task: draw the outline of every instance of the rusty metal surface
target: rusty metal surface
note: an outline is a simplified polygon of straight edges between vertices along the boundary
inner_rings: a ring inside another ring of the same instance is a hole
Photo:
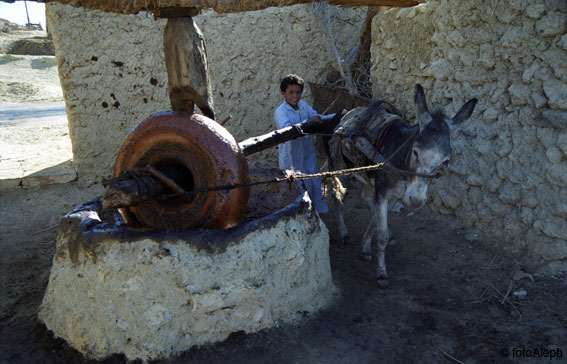
[[[112,176],[117,176],[123,171],[150,165],[171,178],[187,191],[208,188],[223,185],[248,183],[248,167],[245,159],[232,135],[216,122],[204,116],[185,112],[164,112],[150,117],[139,124],[129,135],[122,145],[117,155]],[[120,210],[128,225],[134,226],[138,221],[143,225],[159,229],[180,229],[197,228],[224,229],[237,225],[242,218],[249,196],[249,187],[236,189],[194,194],[188,202],[180,196],[165,199],[155,198],[125,209]]]

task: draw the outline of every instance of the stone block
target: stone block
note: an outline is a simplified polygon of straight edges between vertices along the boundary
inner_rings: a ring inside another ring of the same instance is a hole
[[[557,11],[546,15],[536,22],[535,30],[537,34],[541,37],[552,37],[563,34],[567,31],[567,23],[565,20],[565,14]]]
[[[442,59],[438,59],[431,62],[431,63],[426,71],[426,75],[433,77],[438,80],[442,81],[446,81],[448,78],[450,73],[452,73],[452,66],[446,60]]]
[[[530,96],[531,96],[530,88],[528,86],[515,84],[516,85],[512,85],[507,89],[510,95],[510,99],[512,104],[518,106],[525,105],[531,100]]]
[[[538,109],[544,108],[547,104],[547,99],[542,93],[537,91],[533,91],[531,95],[534,106]]]
[[[567,154],[567,133],[561,133],[563,134],[559,134],[557,138],[557,147],[562,150],[562,151],[566,156]],[[566,120],[567,122],[567,117]]]
[[[548,99],[548,104],[552,109],[567,110],[567,83],[551,80],[544,83],[543,87],[545,94]]]
[[[440,193],[440,197],[443,203],[443,205],[452,210],[454,210],[461,205],[461,200],[448,191],[444,191],[443,193]]]
[[[534,219],[534,215],[532,209],[524,207],[521,208],[520,217],[523,223],[524,224],[528,226],[532,225]]]
[[[77,173],[74,168],[71,160],[28,174],[25,174],[22,179],[22,185],[27,187],[67,183],[77,179]]]
[[[501,45],[506,48],[518,48],[522,46],[522,42],[523,32],[521,26],[511,26],[511,25],[504,28],[506,29],[501,39]]]
[[[562,151],[558,148],[554,146],[552,146],[546,150],[546,156],[549,162],[552,163],[559,163],[563,159],[563,155]]]
[[[529,18],[534,20],[538,20],[542,17],[546,10],[545,5],[546,4],[531,4],[526,7],[524,11],[525,15]]]
[[[481,45],[480,48],[479,52],[479,56],[477,60],[477,63],[484,69],[488,70],[492,70],[494,67],[496,63],[493,48],[487,45]]]
[[[483,119],[486,121],[490,122],[498,120],[498,118],[501,113],[501,111],[495,108],[489,108],[487,109],[486,109],[483,115]]]
[[[7,159],[5,156],[0,162],[0,189],[7,189],[19,186],[21,184],[23,173],[20,161],[12,159],[13,158]]]
[[[561,204],[557,206],[555,211],[553,211],[553,215],[563,218],[567,219],[567,203],[561,203]]]
[[[470,174],[472,175],[467,176],[466,181],[467,184],[471,186],[482,186],[483,184],[483,182],[480,176],[474,174]]]
[[[507,183],[500,187],[499,192],[499,198],[503,203],[508,204],[516,204],[520,202],[521,198],[521,193],[519,185],[514,185]]]
[[[537,70],[541,68],[540,62],[536,61],[534,63],[529,66],[525,68],[522,74],[522,81],[527,84],[531,83],[534,78],[534,75]]]
[[[495,193],[501,185],[502,183],[502,178],[501,180],[498,176],[492,175],[491,175],[485,183],[486,186],[491,193]]]
[[[565,35],[561,36],[560,40],[558,44],[564,51],[567,51],[567,34],[563,34]]]
[[[541,221],[541,229],[544,234],[549,237],[558,239],[567,240],[567,220],[557,217],[553,217],[548,219]]]
[[[536,134],[541,144],[546,148],[548,148],[554,145],[555,145],[557,138],[556,131],[551,128],[537,128]]]
[[[567,57],[567,52],[557,47],[554,47],[547,50],[542,54],[543,58],[546,62],[551,70],[553,75],[557,79],[564,84],[567,83],[567,62],[564,61]]]
[[[560,130],[563,130],[567,129],[567,111],[563,111],[547,109],[542,111],[542,119],[549,125]]]
[[[12,189],[13,188],[20,186],[22,182],[22,178],[13,178],[7,177],[9,178],[0,178],[0,190]]]
[[[549,166],[546,175],[548,182],[554,185],[561,187],[567,187],[567,162],[561,162]]]

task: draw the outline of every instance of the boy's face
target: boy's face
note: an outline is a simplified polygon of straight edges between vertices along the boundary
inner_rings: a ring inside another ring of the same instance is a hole
[[[284,97],[286,102],[291,106],[293,107],[297,107],[297,105],[300,99],[301,99],[302,89],[299,85],[288,85],[285,91],[281,91],[282,96]]]

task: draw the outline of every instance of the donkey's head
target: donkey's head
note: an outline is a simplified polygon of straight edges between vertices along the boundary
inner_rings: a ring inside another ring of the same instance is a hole
[[[430,111],[428,109],[422,85],[416,84],[414,101],[416,109],[416,118],[420,125],[420,133],[416,138],[414,143],[409,162],[409,170],[424,175],[439,175],[443,173],[444,167],[448,165],[451,156],[450,137],[449,125],[445,118],[443,110],[436,108]],[[403,200],[406,205],[411,208],[417,208],[423,206],[427,199],[427,191],[430,179],[418,176],[412,176],[407,179],[407,185]],[[468,119],[471,115],[477,103],[477,99],[473,98],[463,105],[460,109],[450,121],[453,125],[457,125]]]

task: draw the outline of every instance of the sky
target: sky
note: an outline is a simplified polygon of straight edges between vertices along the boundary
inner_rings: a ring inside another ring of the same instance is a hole
[[[30,22],[33,23],[41,23],[43,29],[45,30],[45,4],[41,3],[37,3],[34,1],[28,1],[24,3],[24,1],[17,1],[13,3],[0,2],[0,18],[5,19],[18,24],[24,25],[27,23],[26,10],[25,5],[27,4]]]

